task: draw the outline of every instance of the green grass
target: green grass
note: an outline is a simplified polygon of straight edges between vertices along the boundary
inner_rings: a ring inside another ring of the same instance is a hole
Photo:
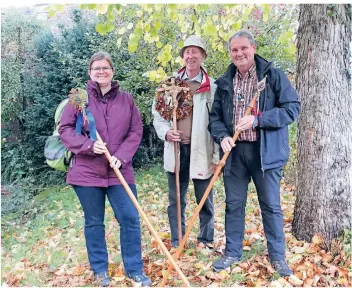
[[[280,274],[279,274],[276,272],[272,274],[270,280],[271,281],[275,281],[279,279],[281,277]]]
[[[262,255],[264,251],[266,248],[262,240],[257,240],[256,242],[252,244],[251,249],[250,251],[243,251],[243,260],[246,261],[252,257],[256,254],[257,255]]]
[[[222,286],[225,287],[237,286],[241,284],[239,283],[244,283],[245,279],[246,281],[246,276],[244,274],[238,273],[234,273],[236,274],[230,274],[230,278],[229,279],[225,279],[222,283]],[[236,266],[234,265],[231,267],[233,268]]]

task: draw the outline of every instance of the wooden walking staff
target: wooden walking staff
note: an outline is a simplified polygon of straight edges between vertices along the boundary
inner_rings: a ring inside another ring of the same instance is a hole
[[[165,246],[155,230],[152,226],[148,219],[146,215],[140,206],[137,200],[123,176],[118,168],[113,168],[114,171],[127,193],[142,218],[146,223],[149,230],[154,237],[157,242],[165,255],[169,260],[181,278],[184,283],[186,287],[191,287],[189,282]],[[70,103],[79,109],[87,120],[85,110],[85,108],[88,98],[86,91],[81,89],[77,89],[75,94],[71,89],[72,97],[70,95]],[[111,164],[111,155],[108,150],[104,154]],[[98,140],[103,142],[97,130],[96,135]]]
[[[220,161],[218,166],[204,194],[199,204],[195,210],[190,220],[184,236],[177,250],[173,256],[176,261],[178,260],[183,250],[185,244],[189,236],[191,230],[197,218],[199,213],[205,202],[210,192],[222,169],[225,164],[228,157],[231,151],[227,151],[224,155]],[[244,116],[249,116],[252,110],[257,103],[256,102],[259,97],[261,91],[264,90],[266,81],[266,76],[258,83],[257,87],[257,91],[255,95],[249,104],[245,112]],[[169,275],[172,269],[172,266],[169,266],[168,270],[164,275],[160,287],[164,287],[166,284]],[[233,136],[233,141],[235,142],[242,131],[238,129]]]
[[[179,244],[181,242],[182,238],[181,214],[180,193],[179,170],[179,156],[178,158],[179,147],[178,142],[174,142],[175,165],[176,190],[176,197],[177,215],[178,237]],[[160,92],[168,92],[172,95],[173,119],[173,131],[177,133],[177,116],[176,114],[178,105],[178,101],[177,96],[182,91],[190,91],[189,87],[182,87],[175,85],[175,78],[171,78],[171,86],[166,86],[166,84],[163,88],[159,88],[155,91]]]

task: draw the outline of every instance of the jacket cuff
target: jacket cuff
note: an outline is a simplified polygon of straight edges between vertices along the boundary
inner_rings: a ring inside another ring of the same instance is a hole
[[[162,133],[163,137],[163,141],[167,141],[166,136],[167,138],[167,133],[170,129],[171,131],[171,128],[166,126],[166,127],[161,128],[163,129],[161,133]]]
[[[117,153],[112,156],[115,156],[121,163],[121,167],[122,167],[126,164],[132,161],[132,159],[128,159],[128,157],[121,157],[121,154],[120,157],[118,153]]]
[[[218,142],[219,140],[218,144],[221,145],[222,140],[227,137],[232,137],[226,134],[218,138]]]
[[[90,139],[88,139],[84,144],[81,151],[80,150],[80,154],[93,155],[95,155],[93,147],[95,142]]]

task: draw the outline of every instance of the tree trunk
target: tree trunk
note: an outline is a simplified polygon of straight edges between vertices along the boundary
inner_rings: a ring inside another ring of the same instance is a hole
[[[298,172],[297,195],[294,212],[293,227],[293,234],[299,240],[311,241],[313,235],[321,234],[329,248],[332,240],[338,236],[342,229],[351,227],[351,206],[352,144],[352,112],[351,89],[351,50],[350,46],[351,36],[351,5],[344,4],[322,5],[304,5],[300,6],[299,19],[299,27],[297,37],[297,90],[300,96],[302,110],[298,125]]]

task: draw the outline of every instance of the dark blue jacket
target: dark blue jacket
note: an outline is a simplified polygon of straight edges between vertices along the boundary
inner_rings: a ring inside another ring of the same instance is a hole
[[[288,125],[292,123],[297,119],[300,109],[300,102],[298,101],[296,92],[284,72],[279,69],[272,67],[272,63],[267,61],[256,54],[255,59],[258,82],[267,76],[265,89],[260,93],[259,102],[259,107],[262,115],[258,117],[258,124],[257,128],[260,132],[260,142],[261,166],[263,171],[274,168],[283,167],[287,161],[290,154],[288,138]],[[210,119],[208,129],[216,142],[220,144],[220,139],[227,136],[233,136],[234,132],[232,127],[233,115],[233,80],[237,67],[231,63],[226,72],[220,78],[216,80],[217,88],[210,115]],[[231,168],[231,161],[227,161],[224,173]]]

